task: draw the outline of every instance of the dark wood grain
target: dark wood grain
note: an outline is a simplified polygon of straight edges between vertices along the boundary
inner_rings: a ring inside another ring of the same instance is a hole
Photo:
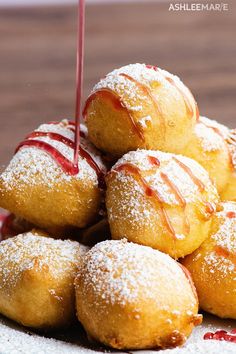
[[[202,114],[207,115],[231,126],[235,126],[236,74],[236,4],[235,0],[228,0],[230,12],[220,13],[172,13],[168,12],[168,3],[155,3],[104,5],[88,5],[87,10],[85,83],[85,96],[100,77],[114,68],[130,62],[143,62],[155,64],[179,75],[192,90],[197,99]],[[7,163],[18,141],[41,122],[73,116],[74,102],[76,23],[76,8],[72,6],[62,6],[58,7],[48,7],[12,9],[0,9],[0,128],[0,164]]]

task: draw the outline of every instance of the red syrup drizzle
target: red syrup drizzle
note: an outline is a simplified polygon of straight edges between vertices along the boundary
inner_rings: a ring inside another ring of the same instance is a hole
[[[150,163],[151,164],[158,167],[160,166],[160,162],[157,158],[152,156],[149,156],[147,157]]]
[[[223,257],[230,260],[236,267],[236,254],[233,254],[229,251],[223,247],[218,245],[216,246],[215,247],[215,253],[219,256]],[[232,211],[230,211],[226,213],[226,217],[230,219],[236,218],[236,213]]]
[[[53,157],[61,167],[65,173],[68,173],[72,176],[78,174],[79,171],[77,166],[73,162],[69,160],[55,148],[48,143],[40,140],[36,140],[35,138],[40,137],[48,137],[53,140],[60,142],[69,147],[75,150],[75,142],[68,138],[60,134],[51,132],[45,132],[35,131],[27,136],[23,142],[19,144],[15,152],[16,154],[21,147],[28,146],[35,147],[45,151]],[[90,167],[93,168],[97,175],[100,188],[104,188],[104,174],[90,154],[80,145],[79,152],[81,157],[85,158]],[[84,138],[84,133],[80,131],[80,135]]]
[[[139,127],[134,120],[131,113],[130,112],[118,95],[113,91],[107,88],[103,88],[103,89],[98,90],[91,94],[88,98],[85,104],[85,105],[83,112],[83,116],[85,121],[87,118],[88,110],[92,102],[97,98],[103,99],[111,102],[111,103],[114,108],[115,109],[119,111],[124,111],[128,116],[131,126],[132,129],[135,134],[137,134],[142,141],[144,140],[144,136],[143,133]]]
[[[123,171],[127,172],[136,176],[140,182],[146,195],[150,197],[154,197],[160,205],[160,209],[161,217],[169,232],[176,240],[176,234],[174,229],[168,216],[164,206],[164,202],[162,198],[159,193],[150,186],[146,180],[142,177],[140,169],[130,163],[126,163],[116,168],[115,171],[120,172],[118,171]],[[176,198],[179,202],[180,206],[184,209],[186,208],[186,202],[184,198],[176,185],[171,181],[167,175],[161,172],[160,176],[165,184],[166,183],[170,189],[174,194]],[[148,159],[151,164],[157,167],[161,166],[160,165],[160,161],[156,158],[152,156],[148,156]],[[187,218],[185,218],[184,223],[184,232],[189,235],[190,230],[190,226],[189,222]]]
[[[78,28],[77,58],[76,63],[76,96],[75,119],[75,137],[74,160],[74,164],[79,170],[79,166],[78,162],[79,160],[80,146],[80,117],[82,113],[82,106],[83,84],[84,60],[84,47],[85,25],[85,0],[79,0],[78,13],[78,17],[79,21]]]
[[[2,224],[0,230],[0,241],[3,240],[7,239],[7,238],[15,236],[20,233],[18,229],[17,231],[14,227],[13,223],[15,219],[15,216],[12,214],[6,214],[4,215],[0,215],[0,221]]]
[[[205,125],[205,127],[206,127],[213,130],[217,135],[221,137],[223,142],[225,145],[227,149],[230,162],[230,166],[233,171],[234,169],[233,157],[230,150],[229,147],[228,143],[231,144],[236,145],[236,140],[234,143],[232,136],[229,136],[226,140],[224,136],[224,135],[219,128],[211,126],[207,124],[201,120],[200,119],[201,124]]]
[[[185,211],[186,207],[186,201],[179,190],[177,186],[171,181],[167,175],[161,172],[160,175],[163,181],[169,188],[172,191],[179,203],[181,208]],[[184,234],[189,234],[190,232],[190,224],[188,219],[186,215],[185,214],[184,220],[184,224],[183,226],[184,230]]]
[[[230,131],[230,136],[229,134],[228,140],[232,145],[236,146],[236,129],[234,129]]]
[[[112,104],[115,109],[120,110],[125,110],[126,114],[128,114],[129,119],[133,130],[139,137],[144,142],[144,135],[138,124],[134,120],[131,113],[117,94],[111,90],[106,88],[104,88],[96,91],[89,96],[86,102],[84,107],[83,114],[84,120],[87,120],[88,110],[91,104],[96,98],[100,98],[109,100]],[[161,108],[154,96],[152,94],[148,87],[142,84],[133,78],[126,74],[122,73],[120,75],[135,83],[139,87],[150,97],[154,104],[156,110],[161,120],[161,126],[164,131],[166,130],[165,121]],[[163,73],[157,67],[150,65],[146,65],[147,69],[152,69],[161,73],[167,81],[169,81],[180,93],[183,97],[188,115],[192,117],[194,113],[192,105],[188,97],[181,86],[175,81],[171,78],[163,75]],[[195,103],[195,108],[197,120],[199,119],[199,112],[198,107],[196,103],[190,90],[188,90],[193,99]]]
[[[78,174],[79,170],[79,155],[83,150],[80,146],[80,118],[82,111],[83,80],[84,62],[84,47],[85,25],[85,0],[79,0],[78,5],[78,31],[77,40],[76,63],[76,93],[75,116],[75,122],[70,122],[69,125],[73,125],[73,127],[69,127],[70,130],[75,131],[75,143],[73,143],[74,151],[74,159],[73,163],[67,159],[58,151],[54,148],[48,144],[40,141],[34,140],[35,141],[28,140],[21,143],[17,149],[17,152],[21,146],[34,146],[47,152],[57,161],[65,172],[69,174],[74,175]],[[97,170],[96,162],[95,164],[90,155],[86,151],[85,153],[88,163],[92,166]],[[63,142],[67,144],[66,140],[63,138],[54,136],[53,140],[54,139]],[[57,124],[56,122],[52,122],[49,124]]]
[[[194,111],[190,101],[186,94],[184,92],[182,88],[176,82],[176,81],[169,77],[165,77],[167,81],[175,87],[183,97],[185,104],[187,113],[191,118],[194,114]]]
[[[0,213],[0,223],[2,223],[5,219],[7,216],[8,215],[4,213]]]
[[[86,102],[83,112],[83,116],[86,121],[87,118],[88,110],[90,106],[94,99],[98,98],[107,99],[112,103],[114,108],[118,110],[125,110],[128,115],[133,131],[138,135],[140,139],[144,141],[144,135],[142,131],[138,125],[134,120],[131,113],[129,111],[118,95],[110,89],[105,88],[96,91],[90,95]],[[161,108],[157,101],[147,86],[142,84],[136,80],[125,73],[121,73],[120,76],[122,76],[133,82],[140,88],[150,97],[161,121],[161,126],[164,131],[166,130],[165,121]],[[183,97],[186,107],[187,113],[192,117],[194,114],[192,105],[188,97],[182,88],[171,78],[164,76],[161,71],[157,67],[150,65],[146,65],[147,69],[152,69],[161,73],[165,78],[168,81],[180,92]],[[198,121],[199,118],[199,112],[198,107],[195,101],[196,115]],[[190,91],[189,92],[192,97],[193,97]]]
[[[231,130],[228,137],[227,136],[226,142],[223,136],[223,138],[226,144],[230,158],[230,162],[232,170],[235,170],[235,165],[232,152],[230,151],[229,144],[234,146],[236,149],[236,138],[235,133],[236,135],[236,129],[232,130]]]
[[[192,180],[197,186],[201,193],[202,192],[205,190],[205,186],[201,181],[201,180],[196,177],[192,172],[191,169],[182,162],[175,157],[173,157],[174,161],[187,173]]]
[[[27,136],[26,140],[19,144],[16,150],[17,151],[24,146],[35,147],[46,152],[60,165],[64,172],[73,176],[79,174],[79,155],[86,159],[87,163],[93,168],[97,175],[100,189],[105,187],[104,174],[90,154],[80,145],[80,137],[86,137],[84,133],[80,129],[81,102],[82,100],[83,76],[84,58],[84,47],[85,13],[85,0],[79,0],[78,13],[78,17],[79,21],[78,30],[77,59],[76,70],[76,99],[75,118],[75,122],[70,121],[66,128],[75,133],[75,142],[59,134],[51,132],[34,132]],[[57,149],[46,142],[34,138],[40,137],[46,137],[46,136],[55,141],[58,141],[73,149],[74,149],[74,160],[73,162],[69,160],[61,153]],[[60,124],[57,122],[51,122],[48,124]]]
[[[112,172],[117,171],[115,172],[123,171],[132,174],[137,177],[146,195],[150,197],[154,197],[160,205],[160,211],[162,219],[168,230],[175,240],[176,238],[176,234],[169,217],[167,213],[163,204],[164,202],[162,198],[158,192],[151,187],[148,183],[142,176],[140,169],[131,163],[125,163],[115,168]],[[175,196],[184,211],[186,207],[186,201],[179,190],[177,186],[171,181],[167,175],[161,172],[160,176]],[[174,156],[173,159],[189,176],[192,180],[197,186],[202,193],[205,189],[205,186],[192,172],[190,168],[176,158]],[[215,210],[211,203],[204,201],[205,208],[207,213],[211,215]],[[148,156],[147,158],[152,165],[159,167],[161,162],[156,158],[152,156]],[[190,232],[190,224],[188,219],[185,215],[184,226],[184,233],[188,235]]]
[[[157,115],[160,119],[161,123],[161,127],[165,133],[166,130],[165,123],[165,120],[161,108],[156,99],[151,92],[151,91],[147,85],[144,85],[133,78],[127,74],[121,73],[120,76],[122,76],[134,83],[151,99],[154,105]]]
[[[1,242],[4,238],[3,237],[3,231],[5,220],[7,219],[8,215],[4,213],[0,213],[0,240]]]
[[[130,163],[126,163],[117,167],[114,171],[118,172],[123,171],[133,175],[138,179],[145,193],[148,197],[153,197],[156,199],[160,206],[160,211],[161,217],[168,231],[173,237],[175,240],[176,236],[176,235],[169,218],[163,205],[164,202],[158,192],[154,190],[142,176],[141,173],[140,169]]]
[[[191,103],[189,99],[189,98],[184,91],[183,87],[180,86],[183,86],[177,83],[174,79],[163,74],[163,73],[158,67],[150,65],[146,65],[147,68],[150,69],[155,70],[155,71],[160,73],[167,81],[177,89],[182,96],[184,100],[186,108],[187,114],[191,117],[193,117],[194,113],[194,111]],[[186,87],[186,88],[193,99],[195,103],[195,107],[196,119],[199,120],[199,111],[198,107],[190,90]]]
[[[224,330],[218,330],[214,333],[212,332],[208,332],[204,335],[203,339],[206,340],[213,340],[226,341],[236,343],[236,329],[234,329],[229,332],[228,332]]]
[[[178,165],[187,173],[194,183],[198,188],[201,193],[205,190],[205,186],[201,181],[201,180],[196,177],[192,172],[190,168],[183,163],[175,157],[173,157],[173,158]],[[208,202],[204,201],[205,209],[207,213],[207,214],[212,215],[215,211],[215,210],[212,204]]]
[[[0,213],[0,241],[4,240],[7,238],[15,236],[20,233],[15,230],[13,224],[15,217],[13,214],[7,214],[3,212],[4,213]]]
[[[223,247],[221,246],[216,246],[215,249],[215,253],[220,256],[230,260],[231,262],[232,260],[232,262],[236,267],[236,254],[233,254]]]
[[[19,144],[15,152],[16,153],[23,147],[35,147],[42,150],[46,152],[60,165],[64,172],[69,174],[73,176],[73,175],[77,175],[79,171],[77,166],[72,162],[69,160],[55,148],[53,147],[49,144],[43,141],[37,140],[25,140]]]
[[[231,218],[229,219],[236,218],[236,213],[232,211],[226,213],[226,217]]]

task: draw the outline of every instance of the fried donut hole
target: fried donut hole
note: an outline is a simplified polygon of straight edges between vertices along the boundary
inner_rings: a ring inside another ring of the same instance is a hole
[[[198,248],[208,235],[212,215],[215,211],[219,201],[218,194],[207,173],[198,163],[184,156],[154,151],[139,150],[125,155],[115,164],[107,177],[107,187],[106,202],[111,233],[113,239],[119,239],[126,238],[130,241],[157,249],[168,254],[174,258],[178,258],[191,253]]]
[[[75,319],[75,296],[73,283],[75,274],[87,249],[86,247],[81,245],[77,242],[57,240],[42,236],[40,231],[37,233],[30,233],[22,234],[1,242],[0,245],[0,313],[9,318],[25,326],[45,330],[55,329],[61,327],[69,326]]]
[[[225,201],[236,201],[236,129],[231,130],[225,126],[205,117],[200,117],[199,121],[195,126],[193,135],[191,141],[182,152],[183,154],[196,160],[207,170],[212,180],[215,184],[222,200]]]
[[[187,156],[194,159],[202,165],[208,172],[212,180],[216,185],[218,192],[221,193],[226,187],[231,176],[232,172],[232,168],[231,155],[227,141],[229,130],[227,127],[205,117],[200,117],[199,122],[195,125],[193,136],[191,140],[187,146],[182,153]]]
[[[97,215],[99,210],[102,196],[102,192],[99,186],[98,173],[105,171],[105,167],[98,152],[87,140],[84,130],[82,130],[79,164],[79,172],[73,176],[65,170],[65,166],[73,163],[74,155],[74,126],[66,120],[61,122],[50,124],[43,124],[26,139],[19,147],[17,152],[4,172],[0,175],[0,206],[10,211],[20,217],[43,229],[60,229],[72,227],[77,227],[82,228],[93,222]]]
[[[198,301],[194,286],[188,273],[175,261],[169,256],[151,248],[122,241],[112,241],[100,242],[87,253],[75,281],[76,287],[76,298],[77,314],[89,337],[94,340],[116,349],[141,349],[174,347],[183,344],[191,333],[194,326],[201,323],[201,315],[198,315]]]
[[[235,252],[236,248],[236,202],[227,202],[223,204],[223,211],[217,213],[213,218],[210,236],[195,252],[184,259],[183,263],[188,269],[192,275],[199,297],[200,307],[204,310],[223,318],[229,318],[236,319],[236,270],[236,256]]]
[[[166,71],[153,66],[142,64],[131,64],[116,70],[110,73],[95,86],[91,94],[87,100],[84,111],[84,117],[87,122],[89,137],[96,147],[112,155],[120,157],[126,152],[140,148],[160,150],[177,153],[183,150],[190,139],[191,134],[189,134],[197,120],[199,115],[196,103],[189,89],[182,83],[178,77],[171,74]]]

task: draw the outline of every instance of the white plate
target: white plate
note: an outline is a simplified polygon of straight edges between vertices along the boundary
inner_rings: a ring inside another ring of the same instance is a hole
[[[110,351],[102,348],[91,347],[86,339],[86,335],[80,327],[74,328],[65,332],[50,335],[48,333],[46,338],[44,335],[37,334],[14,323],[2,317],[0,319],[0,354],[69,354],[109,352]],[[218,329],[224,329],[229,331],[236,327],[236,321],[226,320],[222,320],[210,315],[205,314],[203,324],[195,329],[185,345],[183,347],[170,350],[162,350],[158,351],[159,354],[236,354],[236,344],[224,341],[210,340],[203,340],[203,335],[207,332],[214,332]],[[155,354],[157,351],[151,351],[140,351],[134,352],[142,354],[151,353]],[[120,352],[118,353],[133,353],[133,351]],[[110,352],[116,353],[114,350]]]

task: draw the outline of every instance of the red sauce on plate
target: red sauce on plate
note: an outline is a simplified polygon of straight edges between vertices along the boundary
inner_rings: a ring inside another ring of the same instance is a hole
[[[204,335],[203,339],[206,340],[213,340],[226,341],[236,343],[236,329],[231,330],[233,331],[228,332],[224,330],[217,330],[217,331],[213,333],[214,332],[208,332]]]

